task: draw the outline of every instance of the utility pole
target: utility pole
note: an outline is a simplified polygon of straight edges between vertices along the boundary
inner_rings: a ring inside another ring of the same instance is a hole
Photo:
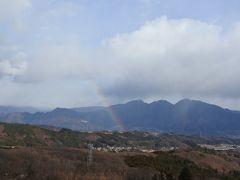
[[[89,142],[88,146],[88,150],[87,163],[87,167],[89,170],[90,165],[91,166],[93,159],[92,151],[93,149],[93,144],[90,144]]]

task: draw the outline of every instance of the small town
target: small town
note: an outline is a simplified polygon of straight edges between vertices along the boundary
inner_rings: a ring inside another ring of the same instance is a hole
[[[217,144],[213,145],[205,144],[198,144],[199,146],[203,148],[210,149],[218,151],[223,151],[234,150],[238,150],[238,151],[240,150],[240,146],[239,145],[229,144]]]
[[[157,151],[162,151],[166,152],[173,151],[179,148],[177,147],[162,147],[158,149],[155,149],[143,147],[138,147],[124,146],[126,147],[122,146],[111,146],[107,145],[103,147],[94,147],[91,149],[98,151],[109,152],[113,152],[117,153],[122,152],[140,152],[151,153]]]

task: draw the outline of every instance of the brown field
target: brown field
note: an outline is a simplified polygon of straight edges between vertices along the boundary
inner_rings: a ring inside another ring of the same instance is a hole
[[[87,163],[87,150],[82,149],[70,148],[62,148],[58,149],[54,148],[44,148],[18,147],[15,149],[0,149],[0,180],[15,179],[29,179],[42,180],[49,179],[69,180],[84,179],[88,180],[100,179],[105,180],[132,179],[131,177],[140,177],[148,176],[148,174],[143,174],[139,171],[134,168],[128,167],[124,162],[124,156],[129,155],[143,154],[141,153],[126,153],[120,154],[107,152],[93,152],[93,160],[92,164],[88,168]]]

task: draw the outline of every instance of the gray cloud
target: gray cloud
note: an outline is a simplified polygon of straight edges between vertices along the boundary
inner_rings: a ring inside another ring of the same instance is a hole
[[[118,67],[122,64],[121,75],[111,86],[104,89],[106,93],[112,96],[129,98],[140,97],[172,96],[191,97],[217,97],[235,99],[240,99],[240,91],[240,72],[238,68],[240,64],[240,54],[237,47],[240,45],[240,27],[238,23],[227,29],[224,29],[219,25],[202,22],[191,19],[186,19],[174,20],[163,17],[147,23],[138,30],[128,34],[121,34],[111,39],[105,44],[109,51],[113,53],[113,58],[118,59]]]
[[[240,53],[238,49],[240,45],[240,26],[237,22],[230,27],[224,28],[220,25],[199,21],[192,19],[168,19],[166,16],[158,19],[148,22],[138,29],[132,32],[118,35],[104,41],[101,46],[94,48],[82,48],[80,41],[76,38],[64,38],[60,41],[48,40],[43,33],[36,42],[37,45],[32,47],[31,51],[22,52],[22,54],[26,54],[25,58],[15,55],[19,58],[2,58],[0,61],[0,70],[1,78],[0,82],[5,88],[0,90],[1,97],[0,104],[9,104],[56,107],[57,106],[66,106],[91,105],[104,104],[103,98],[109,99],[110,103],[115,103],[137,98],[148,100],[162,99],[162,98],[174,101],[184,97],[196,98],[213,102],[226,106],[234,108],[239,108],[240,96],[240,73],[239,69],[240,63]]]

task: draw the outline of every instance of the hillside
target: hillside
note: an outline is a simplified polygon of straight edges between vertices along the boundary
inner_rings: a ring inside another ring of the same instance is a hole
[[[68,147],[83,148],[87,147],[87,143],[92,143],[95,147],[116,146],[127,146],[143,148],[147,148],[176,147],[186,147],[188,146],[185,142],[204,143],[212,143],[217,141],[211,139],[205,138],[194,137],[186,136],[163,134],[156,134],[144,132],[109,132],[105,131],[101,132],[83,132],[73,131],[69,129],[61,129],[57,128],[49,127],[44,128],[30,125],[10,124],[0,123],[0,145],[15,146],[23,146],[30,147],[34,146],[43,147]],[[239,140],[231,140],[225,138],[218,142],[229,142],[237,144]]]
[[[110,132],[106,131],[94,132],[83,132],[73,131],[69,129],[62,129],[51,127],[41,127],[28,125],[14,124],[0,123],[0,145],[19,146],[43,146],[66,147],[71,147],[82,148],[86,147],[88,143],[92,143],[96,147],[100,146],[101,147],[108,145],[111,146],[126,146],[145,148],[150,148],[159,149],[163,147],[178,147],[185,148],[193,145],[200,144],[233,144],[240,145],[240,139],[235,139],[220,137],[205,137],[191,136],[172,134],[160,133],[140,132],[136,131],[126,132]]]
[[[196,143],[207,143],[211,144],[222,143],[237,143],[239,141],[225,138],[202,138],[190,136],[167,134],[161,134],[138,132],[78,132],[65,129],[60,129],[48,127],[48,129],[29,125],[7,124],[0,124],[0,179],[6,180],[13,179],[58,179],[62,180],[73,179],[100,179],[112,180],[133,179],[144,180],[153,179],[176,180],[187,173],[191,179],[211,179],[216,180],[223,179],[234,180],[240,178],[240,155],[239,151],[215,151],[202,148]],[[89,165],[87,146],[88,142],[93,144],[93,159]],[[112,147],[135,147],[129,150],[117,151],[111,150]],[[156,149],[154,153],[144,151],[152,148]],[[168,150],[166,149],[173,146],[178,148]]]

